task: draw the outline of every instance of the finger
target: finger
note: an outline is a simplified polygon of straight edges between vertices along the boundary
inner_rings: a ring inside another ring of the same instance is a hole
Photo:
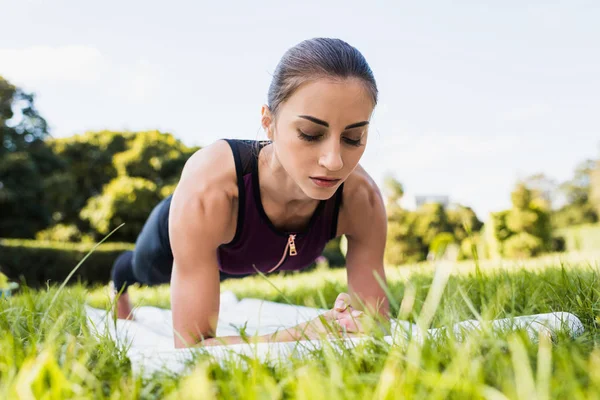
[[[362,311],[354,310],[351,314],[343,316],[342,318],[338,319],[338,323],[348,331],[351,332],[363,332],[364,328],[362,321],[361,323],[361,318],[364,314]]]
[[[339,293],[337,297],[335,302],[334,309],[339,312],[341,312],[345,310],[350,304],[350,296],[346,293]]]

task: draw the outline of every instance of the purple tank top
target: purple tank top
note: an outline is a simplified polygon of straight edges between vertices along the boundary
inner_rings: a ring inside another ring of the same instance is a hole
[[[307,228],[301,232],[286,232],[278,230],[271,222],[265,212],[261,202],[258,181],[258,153],[269,141],[225,139],[231,146],[235,162],[239,194],[239,208],[236,232],[233,241],[218,247],[218,255],[220,270],[230,274],[247,274],[256,273],[254,266],[263,273],[267,273],[280,263],[275,272],[281,270],[299,270],[308,266],[321,255],[327,242],[336,236],[339,208],[342,200],[343,182],[332,198],[320,202],[311,218]]]

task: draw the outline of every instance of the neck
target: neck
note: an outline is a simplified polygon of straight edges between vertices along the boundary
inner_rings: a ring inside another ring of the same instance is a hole
[[[259,183],[262,201],[267,202],[277,207],[292,213],[297,212],[300,214],[305,214],[307,209],[312,211],[318,206],[319,200],[312,199],[305,194],[291,178],[280,163],[273,149],[273,144],[269,144],[260,151],[258,159],[259,177]]]

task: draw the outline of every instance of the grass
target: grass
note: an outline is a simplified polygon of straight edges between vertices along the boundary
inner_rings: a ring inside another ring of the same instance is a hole
[[[596,255],[564,256],[511,264],[490,263],[479,270],[468,263],[457,264],[443,289],[439,303],[434,302],[430,319],[421,312],[433,285],[433,271],[423,265],[410,268],[387,267],[386,273],[394,316],[401,311],[407,319],[437,327],[475,318],[492,319],[557,311],[568,311],[578,316],[585,326],[586,334],[574,339],[563,333],[550,340],[544,336],[532,341],[524,332],[475,332],[461,342],[449,335],[435,341],[427,340],[421,344],[415,340],[391,346],[379,340],[366,343],[351,351],[336,353],[326,346],[307,359],[269,365],[251,359],[222,365],[200,357],[189,372],[180,376],[165,370],[148,378],[133,375],[124,349],[118,349],[108,337],[95,337],[87,328],[83,304],[99,307],[108,307],[105,287],[66,286],[60,291],[58,285],[39,291],[23,288],[19,294],[0,302],[0,398],[42,398],[53,399],[76,398],[229,398],[262,399],[445,398],[531,399],[536,398],[600,398],[600,266]],[[329,309],[338,293],[347,290],[344,270],[322,270],[301,274],[269,277],[271,285],[259,276],[222,282],[222,290],[232,290],[239,298],[250,297],[282,302],[284,294],[292,303]],[[153,288],[132,288],[131,296],[135,304],[169,307],[168,286]]]

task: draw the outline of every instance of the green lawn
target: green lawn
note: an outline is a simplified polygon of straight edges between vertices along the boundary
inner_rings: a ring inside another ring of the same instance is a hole
[[[474,318],[492,319],[557,311],[567,311],[579,316],[587,332],[575,340],[562,333],[552,342],[546,339],[532,341],[522,332],[476,332],[460,343],[451,336],[421,344],[414,340],[394,346],[375,340],[356,349],[337,354],[326,347],[305,360],[263,366],[254,359],[222,366],[202,357],[183,377],[165,371],[148,378],[133,376],[124,350],[118,348],[107,338],[93,337],[87,329],[83,304],[107,307],[106,287],[88,288],[72,286],[58,292],[58,284],[42,292],[23,288],[15,297],[0,300],[0,398],[40,398],[53,399],[76,398],[208,398],[217,397],[246,399],[391,398],[488,398],[492,399],[577,398],[600,398],[600,267],[598,254],[576,254],[521,263],[486,263],[478,269],[470,262],[453,266],[453,273],[445,286],[432,285],[433,269],[424,265],[386,269],[393,314],[401,317],[436,327]],[[269,277],[269,282],[260,276],[222,282],[222,290],[233,290],[239,298],[250,297],[330,309],[337,294],[346,290],[344,269],[315,271],[304,274]],[[168,288],[134,288],[131,295],[136,305],[170,306]],[[444,290],[431,318],[426,318],[421,312],[429,291]]]

